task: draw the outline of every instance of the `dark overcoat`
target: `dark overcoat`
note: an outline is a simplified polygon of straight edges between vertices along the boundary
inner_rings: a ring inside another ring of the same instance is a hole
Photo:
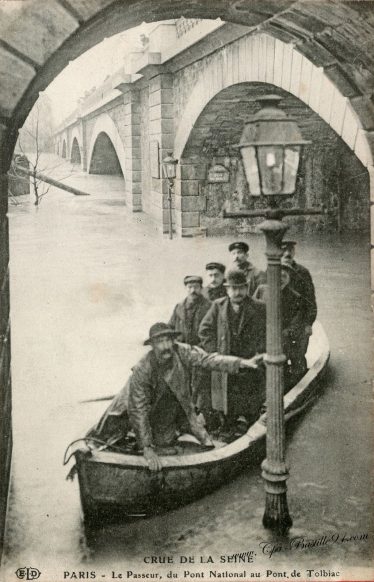
[[[212,305],[200,324],[199,332],[200,344],[205,351],[212,352],[217,352],[223,354],[231,354],[231,338],[229,316],[229,309],[230,299],[227,297],[215,301]],[[241,346],[240,357],[246,358],[250,358],[257,353],[262,353],[265,349],[265,306],[256,303],[251,297],[245,297],[242,309],[243,309],[239,328],[239,342]]]
[[[199,344],[199,339],[198,332],[200,323],[211,306],[211,301],[202,295],[200,295],[197,300],[196,311],[195,309],[191,329],[188,325],[187,314],[187,303],[186,299],[176,305],[169,322],[169,326],[180,332],[180,341],[191,345],[195,345]]]
[[[317,307],[314,284],[309,270],[305,267],[294,261],[291,262],[292,268],[290,271],[290,287],[300,295],[302,299],[302,312],[303,322],[305,326],[307,325],[312,326],[317,316]]]
[[[191,378],[194,368],[199,367],[208,369],[223,370],[233,374],[238,373],[241,360],[235,357],[216,354],[209,354],[200,348],[176,342],[171,366],[167,368],[159,365],[153,351],[148,352],[133,369],[130,377],[127,383],[120,393],[116,396],[93,432],[95,436],[107,439],[111,437],[107,429],[110,423],[112,432],[115,426],[117,433],[124,430],[128,421],[135,433],[139,449],[153,444],[153,431],[155,427],[151,424],[157,421],[157,416],[166,412],[159,405],[165,390],[165,384],[180,404],[192,432],[198,439],[207,434],[198,419],[192,402],[191,389]]]
[[[232,349],[229,315],[229,296],[215,301],[200,324],[199,334],[201,345],[208,352],[217,352],[223,354],[230,354]],[[240,347],[239,357],[250,358],[257,353],[263,353],[265,349],[266,338],[265,323],[265,306],[257,303],[248,296],[244,298],[242,315],[239,326],[238,342]],[[221,410],[226,414],[230,414],[230,406],[228,390],[228,378],[227,373],[212,373],[212,405],[214,409]],[[251,370],[246,370],[246,376],[257,381],[258,374]]]

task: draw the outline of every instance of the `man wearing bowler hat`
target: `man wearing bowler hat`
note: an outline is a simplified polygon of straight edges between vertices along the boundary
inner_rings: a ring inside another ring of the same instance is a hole
[[[307,364],[305,356],[308,347],[309,339],[312,333],[312,326],[317,316],[317,308],[314,284],[310,273],[308,269],[295,261],[295,252],[296,240],[283,240],[282,245],[283,254],[282,263],[290,268],[290,287],[300,295],[302,300],[302,324],[297,342],[295,342],[294,365],[294,372],[296,376],[300,377],[304,375],[307,370]]]
[[[228,249],[230,253],[233,266],[233,269],[242,271],[246,277],[248,285],[248,293],[251,298],[258,285],[264,282],[265,276],[263,272],[258,269],[248,259],[249,247],[247,243],[240,241],[229,244]]]
[[[202,291],[203,280],[201,276],[189,275],[184,278],[184,283],[187,293],[187,295],[184,300],[176,305],[169,321],[170,327],[179,332],[179,337],[180,341],[196,346],[199,342],[198,331],[200,323],[204,316],[210,308],[211,302],[203,296]]]
[[[248,296],[248,283],[244,271],[237,270],[228,272],[225,285],[227,289],[228,297],[216,300],[202,321],[199,330],[201,345],[207,352],[217,352],[223,354],[246,358],[250,358],[265,351],[265,307]],[[241,373],[231,374],[212,374],[212,384],[213,408],[220,408],[226,415],[228,424],[231,428],[236,425],[239,417],[244,416],[244,421],[249,425],[256,419],[265,398],[265,390],[263,374],[256,370],[247,370]]]
[[[225,266],[218,262],[211,262],[206,265],[206,277],[208,282],[206,287],[203,288],[203,294],[208,300],[213,301],[220,298],[227,296],[226,287],[224,286],[225,276]]]
[[[134,367],[126,385],[116,397],[90,436],[108,439],[113,443],[117,434],[119,439],[126,434],[131,426],[135,433],[138,449],[142,451],[150,469],[155,471],[163,468],[158,453],[163,453],[162,448],[175,444],[180,431],[189,432],[195,436],[202,445],[213,446],[212,440],[196,413],[192,402],[190,385],[192,370],[196,367],[223,370],[230,373],[238,373],[240,369],[256,369],[259,358],[246,359],[207,353],[200,348],[176,342],[178,333],[167,324],[160,322],[151,326],[148,339],[143,344],[152,348]]]

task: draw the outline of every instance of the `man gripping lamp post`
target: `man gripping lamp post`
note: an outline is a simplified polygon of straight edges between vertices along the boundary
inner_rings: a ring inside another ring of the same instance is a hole
[[[282,238],[288,227],[281,220],[286,215],[322,214],[321,209],[291,209],[283,210],[277,206],[281,199],[294,194],[296,186],[296,181],[302,149],[308,142],[303,140],[296,122],[287,116],[286,112],[278,107],[281,96],[271,95],[258,99],[261,108],[245,126],[238,146],[240,150],[244,168],[251,196],[266,196],[270,207],[258,210],[246,210],[235,212],[224,211],[224,217],[231,218],[265,216],[265,221],[259,226],[266,236],[267,280],[269,293],[267,302],[266,333],[266,392],[267,414],[266,458],[262,464],[262,475],[265,481],[266,501],[262,525],[283,534],[291,527],[292,523],[287,504],[286,483],[288,472],[285,461],[285,430],[283,400],[284,392],[284,382],[283,371],[285,358],[282,347],[281,308],[281,276]]]

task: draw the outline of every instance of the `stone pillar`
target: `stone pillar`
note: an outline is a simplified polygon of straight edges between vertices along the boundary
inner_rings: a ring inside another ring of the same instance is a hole
[[[171,74],[162,72],[149,79],[149,140],[158,142],[159,150],[160,172],[160,178],[151,177],[151,213],[157,224],[159,229],[166,234],[169,230],[168,189],[167,181],[162,174],[162,160],[166,157],[168,153],[173,153],[174,143],[174,120],[173,97],[173,78]],[[172,203],[173,231],[175,228],[174,194]]]
[[[0,553],[3,546],[3,540],[9,483],[12,443],[11,406],[11,381],[10,358],[10,330],[9,307],[9,273],[8,269],[9,257],[9,243],[7,211],[8,207],[8,179],[7,172],[9,168],[11,156],[15,142],[15,136],[12,141],[7,135],[4,127],[0,126],[0,303],[0,408],[1,412],[0,419]]]
[[[177,177],[175,185],[175,216],[176,230],[179,235],[183,237],[191,237],[201,235],[205,236],[207,229],[200,226],[200,214],[203,202],[200,190],[200,184],[206,180],[206,173],[207,171],[206,164],[201,164],[198,159],[181,159],[177,169]]]
[[[369,175],[370,199],[370,215],[371,237],[371,279],[372,301],[372,305],[374,308],[374,166],[369,165],[367,168]]]
[[[80,124],[81,146],[81,167],[83,171],[87,172],[87,164],[88,160],[87,159],[88,155],[87,148],[86,124],[84,118],[80,118]]]
[[[126,205],[134,212],[138,212],[142,211],[142,193],[141,174],[142,170],[141,155],[141,139],[140,116],[140,100],[139,91],[131,89],[124,95],[125,113],[125,138],[124,142],[125,150],[125,189]]]

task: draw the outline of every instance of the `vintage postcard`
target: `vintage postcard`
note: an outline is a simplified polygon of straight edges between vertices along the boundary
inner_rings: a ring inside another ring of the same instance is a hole
[[[6,500],[0,580],[133,582],[143,580],[179,582],[276,581],[324,582],[373,581],[373,521],[372,318],[370,304],[370,201],[373,190],[374,1],[166,0],[139,1],[87,0],[0,0],[1,143],[2,193],[9,206],[1,205],[2,447],[3,508]],[[9,282],[5,274],[9,239]]]

